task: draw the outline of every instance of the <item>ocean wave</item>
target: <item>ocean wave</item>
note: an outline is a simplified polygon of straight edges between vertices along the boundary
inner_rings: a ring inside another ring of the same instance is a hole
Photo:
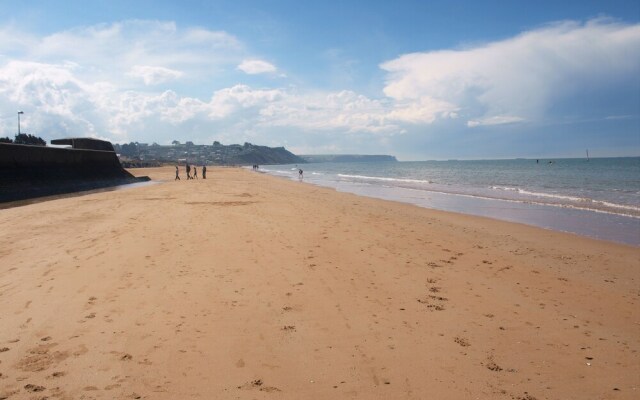
[[[373,180],[391,182],[415,183],[427,184],[434,183],[428,180],[421,180],[413,179],[399,178],[377,177],[370,176],[354,175],[342,174],[338,174],[339,177],[358,179],[369,180]]]
[[[538,197],[550,198],[562,200],[576,201],[589,201],[590,199],[564,195],[555,194],[539,192],[534,192],[526,190],[519,188],[511,187],[491,186],[491,189],[496,190],[515,192],[526,195]]]
[[[618,211],[614,211],[606,208],[590,207],[578,204],[563,203],[539,201],[528,199],[519,199],[495,197],[476,194],[453,192],[447,192],[435,190],[425,190],[434,193],[480,199],[487,200],[494,200],[514,203],[527,204],[539,206],[544,206],[557,207],[578,210],[628,217],[636,219],[640,219],[640,208],[631,206],[616,205],[620,207],[616,207],[610,206],[610,208],[621,208],[637,212],[633,213]],[[592,201],[591,203],[606,205],[607,202]],[[418,189],[410,189],[413,190],[420,190]]]
[[[261,168],[264,172],[277,174],[281,174],[290,175],[291,173],[291,171],[287,170],[274,170],[265,168]]]
[[[583,204],[592,204],[607,207],[632,211],[640,212],[640,207],[630,205],[620,204],[588,198],[565,195],[556,194],[540,192],[535,192],[513,187],[508,187],[492,186],[490,189],[514,192],[525,195],[541,198],[546,198]]]
[[[628,205],[624,205],[602,201],[592,200],[592,202],[598,203],[608,207],[624,209],[629,210],[636,211],[640,212],[640,207],[632,206]]]
[[[511,191],[519,191],[520,189],[512,187],[493,186],[492,186],[490,188],[494,190]]]

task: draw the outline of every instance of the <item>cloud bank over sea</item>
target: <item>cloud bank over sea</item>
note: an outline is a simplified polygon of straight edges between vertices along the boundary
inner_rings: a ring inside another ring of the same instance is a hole
[[[461,138],[477,134],[478,130],[511,126],[559,123],[588,117],[603,121],[638,120],[632,109],[639,101],[639,94],[640,46],[640,24],[630,24],[606,18],[585,21],[564,21],[548,24],[499,40],[444,49],[402,54],[379,63],[382,90],[375,96],[363,94],[357,87],[329,90],[307,84],[291,75],[290,68],[255,51],[255,44],[246,42],[230,32],[180,25],[172,21],[133,20],[78,27],[47,34],[36,34],[11,24],[0,27],[0,127],[4,136],[15,130],[13,110],[24,110],[24,130],[49,139],[62,136],[97,136],[117,142],[135,141],[168,143],[175,139],[209,143],[215,139],[230,142],[252,141],[269,145],[286,145],[300,152],[331,150],[346,151],[363,146],[383,149],[393,143],[411,147],[412,141],[444,135]],[[620,106],[609,109],[603,103]],[[591,98],[590,103],[575,99]]]

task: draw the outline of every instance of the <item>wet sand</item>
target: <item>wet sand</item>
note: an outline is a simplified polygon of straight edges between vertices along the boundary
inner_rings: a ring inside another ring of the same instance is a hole
[[[640,393],[640,249],[517,224],[420,208],[415,206],[366,198],[239,169],[209,168],[207,180],[175,181],[172,167],[130,171],[168,182],[163,184],[48,201],[0,211],[0,399],[128,399],[356,399],[636,399]]]

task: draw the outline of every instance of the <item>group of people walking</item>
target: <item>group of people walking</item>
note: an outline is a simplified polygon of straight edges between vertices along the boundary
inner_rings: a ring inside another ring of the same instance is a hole
[[[187,180],[188,179],[198,179],[197,171],[197,167],[193,165],[193,176],[191,173],[192,168],[187,162],[186,167]],[[175,179],[173,180],[181,180],[179,174],[179,168],[176,164],[175,168],[176,172]],[[202,178],[206,180],[206,173],[207,169],[205,165],[202,168]]]

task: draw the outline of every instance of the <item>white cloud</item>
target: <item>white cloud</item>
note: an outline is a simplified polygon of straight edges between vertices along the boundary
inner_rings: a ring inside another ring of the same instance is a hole
[[[260,108],[266,106],[267,104],[276,102],[283,98],[284,94],[281,90],[276,89],[268,90],[254,90],[245,85],[237,85],[232,87],[219,90],[215,92],[209,104],[210,108],[209,116],[215,119],[224,118],[237,111],[252,108]]]
[[[405,102],[398,102],[388,116],[390,119],[413,124],[428,124],[432,123],[438,118],[457,118],[459,107],[449,102],[425,96],[425,97],[411,101]]]
[[[0,68],[0,107],[4,109],[20,108],[25,110],[24,122],[30,131],[46,137],[96,135],[111,137],[114,141],[140,140],[141,135],[168,135],[181,129],[184,124],[196,124],[203,130],[213,130],[217,124],[222,124],[231,130],[247,131],[283,127],[318,133],[333,131],[391,134],[402,131],[397,121],[404,119],[398,115],[400,107],[391,108],[385,101],[371,99],[351,91],[320,93],[298,93],[294,88],[257,89],[244,85],[237,85],[215,91],[209,100],[205,101],[170,90],[159,92],[146,92],[138,90],[125,90],[109,82],[92,82],[77,76],[81,69],[75,63],[51,64],[13,61]],[[10,132],[13,128],[13,119],[0,121],[0,127]],[[159,137],[154,141],[163,141]]]
[[[142,79],[146,85],[153,85],[173,80],[183,76],[183,72],[163,67],[151,66],[147,66],[135,65],[128,74],[130,76]]]
[[[469,120],[467,123],[467,127],[487,126],[507,124],[522,122],[525,120],[523,118],[514,116],[501,115],[499,116],[494,116],[476,120]]]
[[[14,26],[0,28],[0,54],[5,54],[10,58],[45,63],[59,64],[66,60],[71,60],[80,67],[75,74],[94,80],[107,80],[113,83],[123,82],[124,78],[143,79],[144,84],[153,84],[158,80],[176,77],[177,72],[188,75],[191,79],[202,79],[228,66],[235,66],[244,56],[243,46],[236,37],[225,32],[191,28],[181,29],[172,22],[131,20],[115,23],[75,28],[40,37],[24,32]],[[6,37],[20,39],[2,40]]]
[[[428,122],[438,117],[438,112],[453,110],[470,118],[467,126],[494,125],[542,118],[553,104],[568,95],[578,93],[587,88],[605,87],[610,84],[633,80],[640,69],[640,24],[627,25],[604,19],[596,19],[583,24],[572,22],[562,22],[526,32],[512,38],[466,49],[407,54],[382,64],[381,68],[388,72],[384,93],[396,101],[437,103],[441,105],[423,113],[422,120]]]
[[[385,101],[372,99],[354,92],[344,90],[344,91],[324,93],[320,92],[314,93],[299,94],[294,92],[286,92],[281,101],[269,103],[260,110],[260,124],[267,126],[292,127],[309,132],[341,131],[347,133],[361,132],[383,134],[390,134],[400,132],[400,127],[388,118],[389,106]]]
[[[262,60],[252,59],[254,60],[243,60],[236,68],[248,74],[256,74],[273,73],[277,71],[276,67],[272,64]]]
[[[12,61],[0,68],[0,109],[24,109],[25,112],[38,109],[39,113],[31,113],[25,116],[25,128],[41,130],[43,126],[56,127],[74,125],[81,127],[86,134],[95,134],[95,126],[79,112],[86,109],[87,105],[91,103],[91,93],[100,90],[101,84],[88,84],[76,78],[73,73],[75,66],[71,63],[57,65],[28,62]]]

